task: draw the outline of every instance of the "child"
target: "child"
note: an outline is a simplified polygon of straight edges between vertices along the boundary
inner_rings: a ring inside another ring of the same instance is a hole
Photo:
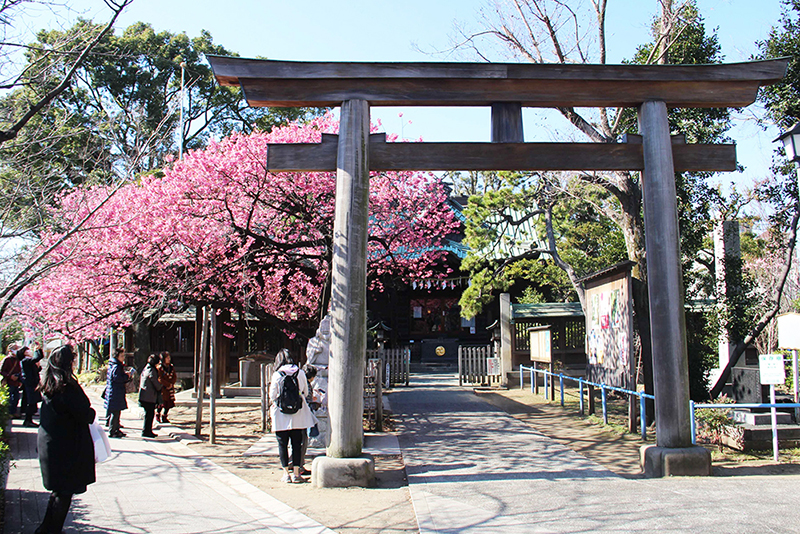
[[[317,369],[312,366],[307,366],[306,372],[309,383],[309,405],[315,413],[321,409],[323,412],[327,410],[327,382],[324,378],[317,376]]]

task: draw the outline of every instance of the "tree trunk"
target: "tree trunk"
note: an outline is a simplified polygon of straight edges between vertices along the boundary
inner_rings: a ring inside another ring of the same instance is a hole
[[[150,336],[150,327],[145,321],[139,321],[131,325],[134,343],[134,365],[137,370],[143,369],[152,350]]]

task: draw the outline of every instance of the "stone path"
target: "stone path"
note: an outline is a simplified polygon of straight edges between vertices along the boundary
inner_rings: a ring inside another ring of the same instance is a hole
[[[264,532],[284,533],[297,532],[312,534],[333,532],[195,453],[187,446],[166,436],[155,440],[136,438],[142,422],[131,417],[136,411],[123,412],[123,425],[127,426],[128,438],[110,440],[114,451],[112,459],[97,466],[97,482],[91,485],[86,493],[75,497],[65,527],[64,532],[117,533],[241,533]],[[12,431],[12,448],[15,458],[6,493],[6,532],[32,533],[40,521],[46,507],[48,493],[42,486],[36,451],[36,430],[22,427],[16,419]],[[98,413],[104,413],[100,406],[94,405]]]
[[[800,476],[775,476],[644,479],[623,478],[548,438],[522,422],[480,400],[472,391],[458,388],[454,377],[430,375],[414,379],[411,389],[399,388],[391,395],[393,408],[400,422],[400,441],[417,518],[422,533],[479,532],[528,533],[540,532],[707,532],[800,532],[800,509],[794,502]]]
[[[795,504],[800,475],[784,475],[654,479],[624,478],[547,437],[523,421],[505,413],[465,388],[458,388],[452,375],[415,376],[410,388],[396,388],[390,395],[398,427],[398,437],[420,531],[426,534],[463,532],[544,533],[609,532],[709,533],[750,532],[800,533],[800,508]],[[122,420],[132,437],[112,441],[115,458],[98,466],[98,482],[74,501],[65,532],[160,533],[333,532],[171,439],[145,440],[133,437],[141,423],[130,410]],[[46,501],[35,451],[35,430],[21,427],[15,420],[11,444],[17,458],[9,478],[6,509],[6,532],[33,532],[41,517]],[[365,443],[377,451],[397,452],[397,445],[386,436]],[[274,454],[274,437],[268,436],[252,447],[249,454]],[[324,498],[323,490],[308,489],[318,498]]]

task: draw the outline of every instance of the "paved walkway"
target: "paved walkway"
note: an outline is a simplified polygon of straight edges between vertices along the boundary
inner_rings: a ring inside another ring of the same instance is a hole
[[[146,440],[134,437],[140,433],[142,421],[134,418],[136,410],[124,411],[123,423],[129,430],[127,438],[110,440],[115,455],[109,461],[97,465],[97,482],[91,485],[86,493],[75,497],[64,531],[91,533],[243,533],[262,532],[315,534],[333,532],[275,499],[269,495],[195,453],[187,446],[168,437],[164,430],[159,431],[164,437],[154,440]],[[47,504],[48,492],[43,488],[36,452],[36,429],[25,428],[15,419],[11,443],[15,458],[6,493],[6,533],[32,533],[40,522]],[[101,406],[94,405],[99,414],[105,413]]]
[[[455,387],[455,379],[442,375],[430,375],[414,380],[411,388],[397,388],[391,395],[392,407],[400,422],[400,442],[418,522],[423,533],[478,532],[528,533],[595,532],[727,533],[732,532],[800,532],[800,508],[796,504],[800,476],[771,476],[641,479],[625,479],[542,435],[531,427],[480,400],[473,392]]]
[[[444,375],[416,376],[410,388],[398,388],[389,396],[399,423],[399,441],[408,475],[409,486],[420,529],[422,533],[481,532],[525,533],[598,532],[759,532],[800,533],[800,508],[795,504],[800,476],[752,476],[658,479],[654,480],[623,478],[537,432],[525,423],[488,404],[468,390],[458,388],[454,379]],[[115,458],[98,466],[98,482],[85,494],[75,498],[65,532],[159,533],[332,532],[197,454],[184,445],[171,439],[145,440],[131,437],[112,441]],[[46,506],[47,493],[42,487],[35,451],[35,430],[23,428],[15,421],[12,444],[16,459],[8,483],[5,532],[33,532]],[[141,423],[127,412],[123,422],[134,436]],[[267,441],[255,445],[250,454],[263,453]]]

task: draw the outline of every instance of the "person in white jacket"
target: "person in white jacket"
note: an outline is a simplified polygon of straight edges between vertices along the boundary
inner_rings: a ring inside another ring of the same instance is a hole
[[[299,361],[286,349],[282,349],[276,356],[269,388],[270,414],[273,430],[277,437],[281,465],[284,470],[281,482],[302,483],[307,481],[301,476],[303,435],[314,423],[312,413],[306,401],[306,397],[308,393],[308,385],[305,373],[299,366]],[[277,401],[281,391],[281,385],[286,375],[292,375],[297,373],[297,381],[302,402],[302,406],[297,412],[290,414],[282,412],[279,407]],[[292,469],[290,472],[288,450],[289,441],[292,446]]]

